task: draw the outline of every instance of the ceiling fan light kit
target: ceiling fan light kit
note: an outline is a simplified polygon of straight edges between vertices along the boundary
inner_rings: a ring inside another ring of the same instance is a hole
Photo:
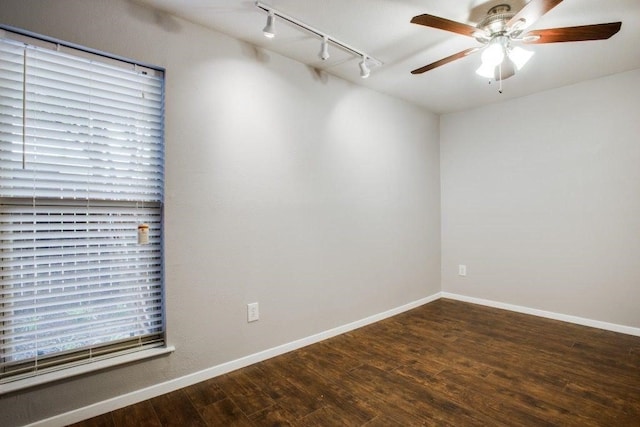
[[[481,56],[482,62],[481,66],[476,70],[476,74],[489,79],[502,80],[515,74],[515,70],[521,70],[534,54],[534,52],[522,48],[518,46],[510,47],[507,43],[507,47],[501,46],[499,51],[495,54],[490,50],[492,47],[488,46],[484,49]],[[509,69],[509,72],[504,72],[505,68]],[[511,71],[514,66],[516,68]]]
[[[254,6],[268,13],[266,25],[263,30],[263,34],[268,38],[274,38],[276,34],[275,29],[275,19],[276,17],[293,25],[307,32],[317,36],[321,39],[321,48],[318,55],[321,60],[325,61],[330,58],[329,49],[329,43],[363,60],[358,63],[361,78],[368,78],[372,68],[376,68],[383,65],[382,61],[374,58],[365,52],[355,48],[311,26],[260,1],[256,1]]]
[[[458,22],[427,14],[417,15],[411,19],[411,23],[452,32],[474,38],[484,46],[468,49],[412,71],[411,74],[420,74],[469,55],[480,50],[482,65],[475,71],[480,76],[501,81],[512,76],[530,60],[534,53],[523,48],[518,44],[538,44],[564,42],[571,42],[608,39],[620,30],[621,22],[537,30],[526,32],[527,28],[534,24],[538,19],[564,0],[530,0],[518,13],[513,12],[508,4],[496,5],[489,9],[486,17],[476,26]]]

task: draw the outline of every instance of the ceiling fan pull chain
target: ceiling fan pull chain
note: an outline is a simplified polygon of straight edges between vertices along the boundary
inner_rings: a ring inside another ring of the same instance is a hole
[[[498,91],[501,95],[502,93],[502,80],[503,82],[502,75],[502,62],[499,66],[499,87]]]

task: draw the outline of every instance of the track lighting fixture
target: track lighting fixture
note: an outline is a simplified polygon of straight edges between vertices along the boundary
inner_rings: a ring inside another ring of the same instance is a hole
[[[363,55],[362,60],[359,64],[360,72],[360,76],[364,79],[368,78],[370,75],[370,70],[368,66],[367,65],[367,57]]]
[[[321,48],[318,55],[321,60],[325,61],[330,58],[329,49],[329,44],[339,48],[348,53],[363,59],[359,63],[360,75],[363,79],[369,77],[371,71],[371,67],[378,67],[382,65],[382,62],[372,57],[366,53],[347,44],[315,28],[271,7],[270,5],[265,4],[260,1],[255,2],[256,7],[268,13],[266,25],[263,30],[265,37],[272,38],[276,35],[274,25],[276,17],[312,34],[322,39]]]
[[[267,18],[266,26],[264,27],[263,32],[264,36],[268,38],[274,38],[275,36],[275,29],[274,25],[275,17],[273,11],[269,11]]]
[[[328,49],[328,37],[324,35],[322,42],[321,49],[319,55],[319,56],[323,61],[328,59],[330,56]]]

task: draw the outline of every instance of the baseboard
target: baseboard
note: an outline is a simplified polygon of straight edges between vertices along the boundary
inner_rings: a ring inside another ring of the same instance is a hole
[[[640,336],[640,328],[621,325],[600,321],[552,312],[521,306],[484,299],[477,298],[446,292],[441,292],[441,297],[451,299],[492,307],[542,317],[595,328],[636,336]]]
[[[250,355],[172,380],[122,395],[30,424],[26,427],[55,427],[68,425],[156,397],[215,377],[271,358],[333,337],[385,319],[441,298],[441,292],[432,295],[372,316],[307,337]]]
[[[382,320],[442,298],[452,299],[532,315],[636,336],[640,336],[640,328],[625,326],[521,306],[445,292],[439,292],[432,295],[375,315],[310,336],[256,353],[172,380],[97,403],[30,424],[33,427],[54,427],[63,426],[77,422],[153,398],[265,360],[327,339]]]

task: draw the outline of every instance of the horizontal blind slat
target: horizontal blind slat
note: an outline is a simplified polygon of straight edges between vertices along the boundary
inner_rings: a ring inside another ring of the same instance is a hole
[[[105,331],[116,329],[123,329],[128,333],[135,329],[138,334],[156,332],[151,325],[160,324],[162,312],[156,301],[150,301],[149,307],[153,307],[146,311],[136,310],[121,310],[95,311],[90,308],[82,307],[77,307],[74,314],[57,317],[47,322],[40,320],[37,324],[37,329],[33,329],[35,324],[27,319],[24,324],[18,323],[8,332],[3,333],[3,339],[12,341],[14,346],[27,346],[32,345],[42,349],[45,340],[58,341],[63,340],[70,335],[90,333],[92,337],[101,334]],[[38,319],[43,319],[37,312]],[[76,314],[81,310],[84,314]]]
[[[136,310],[117,310],[113,309],[106,311],[94,310],[90,307],[77,307],[75,311],[85,311],[81,314],[75,313],[71,315],[55,317],[46,322],[41,320],[43,316],[35,312],[32,317],[38,316],[37,329],[33,329],[35,322],[27,321],[23,324],[19,323],[8,333],[3,334],[4,341],[10,339],[16,342],[30,343],[36,341],[36,337],[40,340],[46,339],[59,340],[63,337],[72,334],[82,334],[86,332],[97,335],[107,330],[124,327],[128,330],[135,329],[139,323],[154,323],[153,320],[161,314],[160,308],[155,304],[148,311]]]
[[[0,307],[0,313],[7,313],[18,310],[37,308],[40,301],[54,301],[62,296],[65,298],[59,304],[75,302],[88,302],[85,298],[89,295],[97,296],[104,295],[113,295],[130,297],[155,294],[161,291],[161,276],[152,271],[145,280],[135,277],[128,280],[120,280],[112,285],[90,280],[76,282],[72,281],[61,283],[56,286],[52,286],[49,293],[43,293],[42,289],[35,287],[20,288],[19,292],[15,291],[9,294],[5,294],[3,298],[10,299],[11,302]],[[43,310],[53,309],[56,305],[52,303],[45,306]],[[90,303],[99,303],[93,299]]]

